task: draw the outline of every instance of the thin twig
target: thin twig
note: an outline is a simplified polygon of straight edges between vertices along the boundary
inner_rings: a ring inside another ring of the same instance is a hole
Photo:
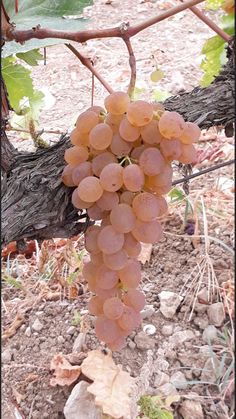
[[[202,170],[197,173],[192,174],[187,176],[180,179],[178,179],[172,182],[172,186],[182,183],[183,183],[188,180],[192,179],[207,173],[221,168],[235,163],[235,159],[234,159],[224,162],[218,164]]]
[[[132,46],[131,42],[129,38],[125,38],[127,39],[124,39],[125,44],[126,44],[129,55],[129,63],[131,71],[130,81],[128,91],[129,96],[132,98],[134,92],[136,80],[136,60]]]
[[[72,51],[81,62],[83,65],[89,69],[105,88],[110,94],[111,92],[112,94],[113,90],[109,85],[97,71],[92,64],[89,58],[83,56],[75,47],[70,44],[65,43],[66,47]]]

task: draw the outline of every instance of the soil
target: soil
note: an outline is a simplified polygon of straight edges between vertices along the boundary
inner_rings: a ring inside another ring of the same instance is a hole
[[[141,289],[145,292],[147,304],[152,306],[152,310],[143,321],[141,327],[131,334],[124,349],[113,354],[113,359],[134,377],[139,377],[147,361],[147,349],[142,349],[137,339],[146,324],[155,326],[155,334],[146,337],[152,358],[145,394],[156,395],[160,391],[155,381],[161,370],[170,376],[177,371],[183,372],[188,382],[186,388],[176,390],[181,397],[179,402],[174,404],[174,418],[183,419],[180,410],[183,399],[188,397],[200,402],[206,419],[226,419],[232,416],[232,390],[226,382],[226,394],[222,374],[214,384],[204,384],[201,375],[208,356],[201,349],[207,345],[202,335],[209,323],[208,306],[222,298],[223,283],[227,281],[231,284],[233,276],[233,189],[222,189],[221,183],[222,179],[232,180],[234,171],[230,166],[191,181],[189,199],[195,207],[194,213],[188,216],[188,230],[184,229],[185,215],[185,202],[170,202],[168,215],[162,219],[164,237],[158,245],[153,246],[150,260],[143,264]],[[72,351],[74,341],[81,331],[86,331],[86,341],[82,351],[86,354],[92,349],[102,348],[94,333],[94,318],[88,314],[87,305],[90,294],[82,279],[73,289],[74,294],[67,295],[71,289],[62,270],[54,277],[50,266],[43,262],[43,256],[48,260],[60,260],[67,261],[67,244],[46,242],[46,256],[36,250],[30,259],[19,253],[15,258],[3,262],[3,273],[12,279],[3,282],[2,299],[2,309],[3,333],[18,321],[19,325],[9,338],[3,340],[3,400],[2,409],[3,419],[23,418],[32,419],[44,418],[53,419],[64,418],[63,409],[74,384],[68,387],[50,386],[50,362],[55,354],[62,353],[73,363],[79,360]],[[152,90],[160,87],[176,95],[181,89],[190,90],[198,84],[202,73],[199,69],[201,46],[213,32],[188,10],[142,32],[132,40],[138,63],[138,81],[142,80],[145,87],[144,97],[150,98]],[[55,102],[51,108],[41,113],[40,126],[49,129],[70,130],[77,115],[91,104],[91,75],[64,46],[47,47],[47,65],[33,68],[34,83],[37,88],[44,88],[53,95]],[[178,3],[172,0],[167,2],[115,1],[109,3],[99,0],[84,10],[84,16],[92,19],[88,28],[111,27],[128,20],[132,24],[154,15]],[[125,47],[119,39],[91,40],[78,49],[92,58],[97,69],[110,84],[121,90],[126,88],[129,80],[129,67]],[[172,319],[165,318],[160,310],[160,291],[172,291],[184,298]],[[224,158],[232,141],[213,130],[204,140],[204,133],[199,148],[210,149],[216,145],[221,152],[215,157],[215,161]],[[219,339],[210,347],[220,362],[226,353],[225,371],[231,361],[232,345],[226,340]],[[153,69],[152,54],[165,73],[165,77],[156,88],[150,80],[150,74]],[[209,287],[209,278],[212,287],[214,277],[216,282],[211,301],[206,304],[197,298],[197,288]],[[101,85],[95,81],[94,103],[101,104],[106,93]],[[171,339],[177,331],[182,334],[192,332],[192,337],[179,344],[171,344]],[[20,148],[32,148],[32,140],[24,140],[12,134],[12,141]],[[231,316],[225,313],[223,325],[217,328],[219,333],[226,329],[231,334]],[[78,238],[71,243],[80,255],[83,248],[83,238]],[[199,162],[198,168],[207,166],[209,162],[205,160]],[[200,238],[188,235],[192,227]],[[41,323],[40,330],[35,331],[35,319]],[[204,218],[200,199],[204,202],[206,214]],[[166,333],[166,326],[172,326],[170,337]],[[217,21],[218,16],[211,12],[206,13]],[[204,270],[204,263],[207,259],[209,269]],[[212,238],[207,246],[207,234]],[[59,136],[53,135],[50,139],[57,140]],[[198,266],[198,276],[193,276]]]

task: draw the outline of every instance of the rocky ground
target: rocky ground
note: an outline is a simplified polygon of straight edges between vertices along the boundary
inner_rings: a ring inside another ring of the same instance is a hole
[[[143,394],[168,396],[177,394],[181,397],[172,406],[175,419],[233,419],[233,352],[232,307],[233,250],[234,246],[233,225],[233,193],[231,183],[233,170],[231,166],[191,181],[189,198],[194,207],[194,213],[188,216],[188,230],[184,229],[185,201],[170,202],[168,215],[163,219],[164,237],[160,243],[152,248],[151,254],[143,265],[141,289],[146,293],[147,304],[142,313],[142,326],[127,338],[127,348],[113,354],[114,361],[121,364],[132,377],[136,377]],[[61,387],[50,386],[50,363],[54,354],[63,353],[73,365],[81,363],[80,355],[101,347],[94,333],[93,323],[94,318],[87,313],[87,304],[90,294],[83,280],[73,285],[68,283],[63,263],[68,261],[69,244],[56,242],[47,245],[41,253],[37,247],[30,259],[21,254],[14,258],[2,261],[4,278],[2,296],[3,338],[2,357],[3,385],[3,419],[23,418],[32,419],[42,418],[57,419],[65,417],[63,411],[67,399],[74,385]],[[212,33],[189,10],[143,32],[134,38],[134,47],[138,60],[138,83],[142,81],[147,99],[155,87],[149,79],[153,67],[152,53],[166,74],[159,87],[174,94],[182,89],[190,90],[197,85],[200,77],[199,60],[202,43]],[[38,88],[43,86],[47,95],[48,110],[42,113],[40,124],[46,129],[69,130],[77,114],[89,106],[91,98],[90,92],[91,78],[89,74],[65,47],[55,46],[47,51],[47,65],[34,68],[33,72],[35,84]],[[160,12],[177,2],[112,1],[111,3],[99,0],[91,7],[85,9],[84,16],[92,18],[90,28],[118,25],[122,21],[136,22]],[[94,59],[96,67],[113,87],[127,88],[130,67],[124,59],[126,52],[122,41],[112,40],[92,40],[79,48]],[[203,135],[199,149],[218,150],[213,162],[226,158],[232,151],[232,139],[226,140],[224,135],[212,130],[208,137]],[[101,104],[106,92],[96,81],[94,102]],[[12,139],[21,148],[32,146],[32,142],[23,140],[12,133]],[[79,238],[72,243],[80,255],[83,248],[83,240]],[[61,269],[55,276],[50,261],[56,260]],[[199,163],[198,169],[213,163],[205,159]],[[82,416],[78,411],[78,419],[90,419]],[[189,235],[191,229],[195,229],[195,236]],[[146,382],[139,382],[144,373]],[[207,212],[204,216],[203,203]]]

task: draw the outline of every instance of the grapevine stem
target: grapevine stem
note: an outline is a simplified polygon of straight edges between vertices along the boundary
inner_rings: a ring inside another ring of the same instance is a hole
[[[136,79],[136,72],[137,74],[136,67],[136,60],[132,46],[131,42],[129,38],[125,38],[124,41],[127,47],[127,48],[129,55],[129,63],[131,71],[130,81],[128,91],[128,93],[131,99],[132,99],[135,87]]]

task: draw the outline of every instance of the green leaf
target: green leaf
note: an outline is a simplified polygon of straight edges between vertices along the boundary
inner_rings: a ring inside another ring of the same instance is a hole
[[[217,10],[223,5],[224,1],[225,0],[207,0],[206,3],[205,8],[209,10]]]
[[[200,67],[205,72],[199,84],[204,87],[208,86],[220,72],[221,68],[227,61],[226,56],[225,43],[223,39],[217,35],[207,41],[203,47],[203,51],[205,51],[205,57],[202,61]]]
[[[166,100],[167,98],[171,96],[171,93],[165,90],[154,90],[152,96],[152,100],[154,100],[158,102],[162,102]]]
[[[29,29],[38,25],[52,29],[59,29],[65,31],[78,31],[85,28],[88,19],[84,19],[81,15],[84,7],[92,4],[93,0],[29,0],[19,1],[19,9],[18,13],[15,13],[15,0],[5,0],[4,5],[10,18],[10,21],[15,23],[17,29]],[[20,52],[25,52],[34,49],[60,43],[65,43],[66,40],[49,38],[47,39],[34,39],[27,41],[22,45],[13,41],[6,43],[3,48],[2,55],[5,57]]]
[[[232,13],[222,16],[221,21],[221,25],[222,29],[224,29],[229,35],[233,35],[235,31],[235,17],[233,13]]]
[[[173,188],[168,194],[168,195],[171,199],[171,202],[181,201],[185,199],[186,197],[185,193],[180,189],[178,188]]]
[[[16,56],[20,59],[24,61],[29,65],[32,66],[34,66],[38,65],[38,61],[43,59],[43,55],[40,53],[38,49],[34,49],[23,53],[17,53]]]

